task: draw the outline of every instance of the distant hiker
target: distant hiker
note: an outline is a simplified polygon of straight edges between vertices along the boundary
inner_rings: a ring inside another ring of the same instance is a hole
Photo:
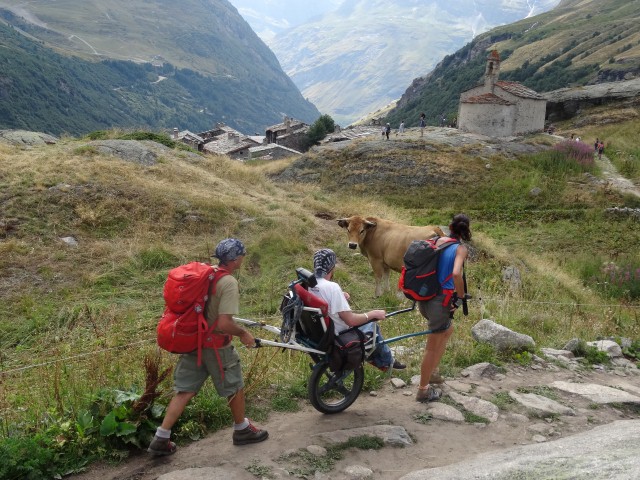
[[[570,140],[573,141],[574,139],[574,135],[572,132]]]
[[[601,140],[598,145],[598,158],[601,160],[603,152],[604,152],[604,144],[603,140]]]
[[[381,130],[381,134],[383,138],[385,137],[386,133],[386,125],[383,125]]]
[[[443,127],[446,125],[446,117],[444,113],[442,113],[440,117],[440,126]]]
[[[217,349],[202,348],[202,363],[198,366],[196,352],[180,355],[179,359],[174,371],[174,389],[176,393],[169,403],[162,424],[158,428],[147,451],[156,457],[174,454],[177,448],[175,443],[170,441],[171,429],[183,412],[189,402],[199,391],[210,376],[219,396],[227,398],[234,422],[232,439],[234,446],[260,442],[268,439],[268,431],[256,428],[245,416],[245,406],[244,385],[239,357],[231,341],[231,336],[237,336],[246,347],[255,347],[255,340],[252,334],[233,321],[233,315],[239,314],[239,292],[238,283],[232,273],[241,267],[246,251],[241,241],[233,238],[227,238],[217,245],[214,256],[219,260],[220,266],[229,273],[218,280],[215,286],[215,290],[205,307],[205,316],[210,327],[215,328],[214,335],[228,335],[228,344]]]
[[[390,123],[386,123],[385,130],[384,130],[386,137],[387,140],[389,140],[389,136],[391,131],[391,128]]]
[[[576,142],[580,142],[580,138],[578,135],[575,139]]]
[[[398,133],[401,135],[405,134],[404,133],[405,126],[403,121],[402,120],[399,126]]]
[[[598,149],[599,145],[600,142],[598,138],[596,138],[596,140],[594,144],[594,152],[597,153],[598,153]]]
[[[428,320],[428,328],[435,332],[428,335],[422,362],[420,381],[416,398],[417,402],[428,402],[438,400],[443,392],[429,384],[434,372],[438,367],[446,348],[447,342],[453,331],[452,322],[453,314],[463,303],[465,296],[465,283],[463,275],[464,262],[468,254],[468,250],[465,245],[458,243],[447,247],[442,252],[438,260],[437,273],[438,279],[442,287],[442,293],[430,300],[418,302],[419,312]],[[435,245],[439,246],[452,240],[463,240],[467,241],[471,240],[470,219],[462,213],[454,216],[449,227],[451,237],[440,237]]]
[[[425,113],[421,113],[420,116],[420,123],[419,123],[421,134],[420,136],[423,137],[424,133],[424,130],[426,126],[425,116],[426,117]]]

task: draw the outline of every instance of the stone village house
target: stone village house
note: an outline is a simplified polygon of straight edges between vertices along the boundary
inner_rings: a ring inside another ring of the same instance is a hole
[[[274,125],[267,128],[265,134],[267,144],[278,144],[300,152],[303,148],[306,135],[310,127],[301,121],[285,116],[283,123]]]
[[[458,128],[462,131],[481,134],[494,137],[505,137],[543,131],[546,111],[546,100],[536,92],[517,82],[498,81],[500,66],[500,57],[497,50],[493,50],[488,57],[484,77],[484,83],[465,91],[461,93],[458,114]]]
[[[230,156],[230,158],[243,160],[249,158],[249,148],[261,145],[261,139],[256,139],[245,135],[221,122],[215,125],[213,129],[196,134],[186,130],[179,133],[178,128],[174,129],[173,139],[182,142],[201,152]]]
[[[278,159],[300,154],[309,126],[304,123],[285,116],[284,122],[267,128],[265,137],[247,136],[221,122],[216,124],[213,129],[204,132],[194,133],[187,130],[180,131],[176,127],[173,132],[173,139],[184,143],[201,152],[223,155],[239,160],[248,160],[257,158],[264,159]]]

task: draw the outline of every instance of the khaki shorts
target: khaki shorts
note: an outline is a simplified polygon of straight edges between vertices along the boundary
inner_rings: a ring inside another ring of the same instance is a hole
[[[217,392],[222,397],[229,397],[233,395],[244,386],[241,368],[240,359],[233,345],[217,349],[223,367],[224,379],[216,356],[216,352],[212,349],[202,349],[202,364],[197,366],[197,352],[181,355],[174,371],[174,390],[178,392],[198,392],[207,378],[211,377]]]
[[[428,321],[428,327],[435,332],[447,330],[451,325],[450,310],[448,305],[446,306],[442,304],[445,299],[445,294],[437,296],[431,300],[425,302],[421,301],[418,302],[418,308],[423,317],[425,317]]]

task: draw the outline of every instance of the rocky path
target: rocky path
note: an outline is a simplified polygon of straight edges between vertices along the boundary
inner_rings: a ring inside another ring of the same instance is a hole
[[[607,157],[603,155],[600,159],[596,158],[596,162],[601,169],[604,179],[608,184],[610,188],[620,191],[620,192],[630,194],[640,198],[640,189],[632,182],[626,178],[620,175],[616,168]]]
[[[153,459],[142,453],[119,466],[97,465],[86,473],[71,477],[75,480],[161,480],[291,478],[335,479],[370,478],[391,479],[462,478],[461,469],[469,474],[466,478],[483,478],[474,475],[508,467],[517,458],[528,461],[538,456],[543,463],[560,455],[559,461],[569,462],[569,469],[586,469],[590,476],[574,476],[569,478],[610,479],[630,479],[635,477],[607,469],[607,465],[638,468],[635,452],[640,445],[640,369],[622,358],[612,367],[584,367],[564,351],[548,350],[544,359],[536,357],[529,366],[513,365],[501,370],[489,364],[480,364],[463,371],[459,377],[446,379],[442,402],[421,405],[414,401],[415,387],[390,376],[378,392],[363,392],[354,405],[340,414],[322,415],[301,400],[301,410],[291,413],[273,413],[263,425],[270,433],[270,439],[260,444],[238,447],[231,445],[231,429],[225,429],[197,442],[181,447],[173,457]],[[363,434],[381,437],[386,445],[378,450],[346,449],[343,459],[333,460],[323,454],[332,445]],[[586,443],[579,449],[595,467],[575,453],[567,455],[571,447],[553,442]],[[512,474],[503,472],[486,478],[513,478]],[[522,478],[552,479],[555,473]],[[463,468],[459,462],[470,462],[473,467]],[[590,435],[600,439],[599,443],[589,440]],[[586,449],[592,442],[597,451]]]

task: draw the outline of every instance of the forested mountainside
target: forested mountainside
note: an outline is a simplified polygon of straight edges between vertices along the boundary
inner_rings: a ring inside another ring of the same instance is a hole
[[[302,96],[293,83],[283,72],[273,54],[226,0],[168,2],[156,1],[121,0],[93,1],[67,0],[59,2],[32,2],[18,6],[13,2],[0,1],[0,122],[0,128],[24,128],[49,132],[78,134],[98,128],[121,126],[201,130],[221,121],[246,133],[263,132],[265,126],[281,122],[284,114],[312,123],[319,115],[318,110]]]
[[[640,75],[640,2],[623,0],[564,0],[555,10],[492,30],[478,37],[457,52],[444,58],[431,73],[424,77],[416,78],[386,118],[393,126],[403,120],[410,126],[418,124],[420,112],[425,112],[429,124],[436,124],[443,112],[451,121],[457,114],[460,93],[481,82],[489,49],[497,49],[502,59],[500,80],[517,81],[539,92],[545,92],[571,86],[578,86],[633,78]]]

